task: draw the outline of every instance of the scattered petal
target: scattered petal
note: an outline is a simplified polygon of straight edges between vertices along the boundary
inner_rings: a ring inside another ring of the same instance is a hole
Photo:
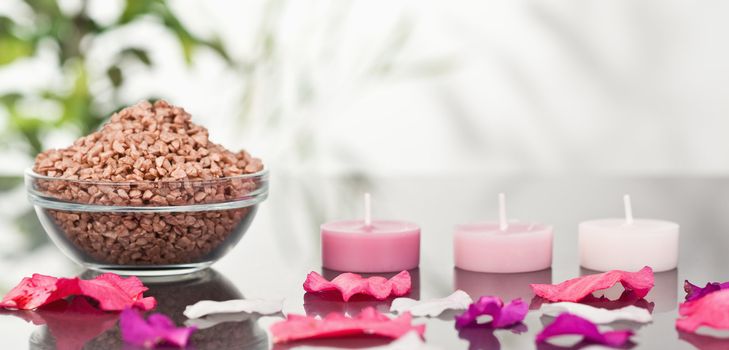
[[[82,280],[77,277],[71,278],[59,278],[37,274],[25,278],[0,301],[0,307],[24,310],[30,310],[73,295],[90,297],[98,301],[100,310],[111,311],[119,311],[128,307],[135,307],[145,310],[153,309],[156,305],[156,300],[152,297],[143,297],[143,292],[148,290],[137,277],[132,276],[125,279],[115,274],[107,273],[90,280]]]
[[[469,305],[473,302],[470,296],[462,290],[458,290],[447,297],[443,298],[420,301],[408,298],[397,298],[393,300],[390,308],[390,312],[399,313],[409,312],[415,317],[426,316],[435,317],[447,310],[456,310],[467,309]]]
[[[308,274],[303,286],[306,292],[315,292],[338,291],[340,292],[344,301],[348,301],[354,294],[362,294],[369,295],[378,300],[383,300],[391,296],[401,296],[410,292],[411,286],[411,279],[410,275],[406,270],[389,279],[378,276],[364,278],[360,275],[352,273],[343,273],[329,281],[319,274],[313,271]]]
[[[637,272],[629,272],[618,270],[614,270],[603,273],[584,276],[568,280],[556,285],[546,284],[531,284],[531,287],[536,295],[553,302],[563,301],[576,302],[598,290],[607,289],[620,282],[626,290],[631,290],[637,297],[642,298],[654,287],[654,277],[652,269],[647,266]]]
[[[416,331],[411,331],[398,339],[386,345],[365,348],[368,350],[438,350],[441,348],[426,344],[418,334]],[[340,350],[344,348],[332,347],[324,347],[300,346],[295,348],[298,350]]]
[[[554,337],[566,335],[579,335],[583,336],[583,341],[586,341],[613,347],[619,347],[625,345],[634,333],[630,330],[607,331],[601,333],[596,325],[588,320],[575,315],[565,313],[560,315],[550,324],[543,329],[536,337],[536,342],[544,342]]]
[[[300,340],[324,338],[334,338],[359,335],[378,336],[396,339],[411,331],[415,331],[422,337],[425,330],[425,325],[411,325],[412,317],[408,312],[396,318],[391,319],[372,308],[366,308],[360,314],[353,318],[334,313],[329,315],[322,319],[299,315],[288,315],[287,319],[276,323],[271,326],[271,331],[274,343],[283,343]]]
[[[264,299],[238,299],[234,300],[220,301],[203,300],[191,305],[187,306],[182,314],[191,319],[199,318],[207,315],[229,313],[255,313],[263,315],[275,314],[281,312],[283,304],[283,299],[268,300]]]
[[[682,317],[676,320],[676,325],[677,329],[687,332],[695,332],[700,326],[707,326],[716,329],[725,330],[729,329],[729,289],[724,289],[706,295],[699,299],[682,303],[679,308],[679,313]]]
[[[520,298],[512,300],[509,304],[504,305],[503,301],[499,297],[491,296],[482,296],[476,302],[469,305],[467,310],[462,314],[456,317],[456,328],[461,329],[468,326],[477,324],[477,320],[479,316],[486,315],[492,316],[491,326],[494,328],[505,328],[514,325],[523,321],[528,311],[528,305]]]
[[[131,308],[128,308],[123,310],[120,316],[119,326],[123,340],[128,343],[148,348],[152,348],[161,345],[171,345],[179,347],[185,347],[191,335],[196,329],[195,327],[183,327],[177,328],[171,319],[162,314],[157,313],[151,314],[146,321],[139,312]]]
[[[693,301],[701,298],[708,294],[721,290],[725,289],[729,289],[729,282],[720,283],[718,282],[710,282],[706,284],[704,288],[694,285],[687,280],[685,280],[684,285],[684,290],[687,294],[685,298],[686,301]]]
[[[641,323],[652,322],[652,317],[649,311],[643,308],[631,305],[615,310],[610,310],[577,303],[567,302],[557,302],[559,303],[543,304],[540,310],[543,314],[551,316],[558,316],[559,314],[566,313],[576,315],[597,324],[605,324],[623,320]]]

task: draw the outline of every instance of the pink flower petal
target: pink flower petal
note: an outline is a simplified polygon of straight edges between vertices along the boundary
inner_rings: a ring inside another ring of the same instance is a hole
[[[619,347],[625,345],[634,333],[630,330],[624,330],[601,332],[595,324],[581,317],[567,313],[563,313],[557,317],[554,321],[543,329],[536,337],[536,342],[544,342],[554,337],[566,335],[579,335],[583,336],[583,341],[591,342],[613,347]]]
[[[131,308],[122,310],[119,323],[122,338],[125,342],[147,348],[152,348],[161,345],[171,345],[179,347],[185,347],[191,335],[196,329],[194,326],[177,328],[171,319],[164,315],[157,313],[150,315],[146,321],[139,312]]]
[[[520,298],[513,300],[505,306],[503,302],[499,297],[491,296],[482,296],[475,302],[469,305],[468,309],[462,314],[456,317],[456,328],[461,329],[468,326],[477,324],[477,317],[484,315],[488,315],[492,316],[491,326],[494,328],[505,328],[514,325],[523,321],[530,307]]]
[[[391,296],[401,296],[409,293],[411,286],[411,280],[410,275],[407,271],[403,271],[388,280],[383,277],[377,276],[366,278],[354,273],[343,273],[329,281],[319,274],[313,271],[308,274],[303,286],[306,292],[316,292],[339,291],[344,301],[348,301],[353,295],[358,294],[370,295],[378,300],[383,300]]]
[[[725,289],[729,289],[729,282],[720,283],[718,282],[710,282],[706,284],[704,288],[694,285],[687,280],[685,280],[684,285],[684,290],[687,294],[685,298],[686,301],[693,301],[701,298],[711,293],[721,290]]]
[[[679,308],[679,313],[681,317],[676,322],[676,327],[680,330],[687,332],[695,332],[700,326],[707,326],[716,329],[724,330],[729,329],[729,289],[724,289],[706,295],[699,299],[682,303]]]
[[[544,284],[531,284],[532,289],[536,295],[550,301],[564,301],[577,302],[596,291],[609,288],[620,282],[626,290],[631,290],[639,299],[648,294],[654,285],[654,278],[652,269],[647,266],[637,272],[629,272],[618,270],[614,270],[603,273],[584,276],[568,280],[556,285]]]
[[[341,314],[333,313],[322,319],[307,316],[295,315],[288,315],[287,319],[276,323],[271,326],[271,331],[274,343],[282,343],[300,340],[311,339],[344,337],[358,335],[372,335],[396,339],[411,331],[415,331],[422,337],[425,330],[425,325],[411,325],[412,315],[406,313],[396,318],[391,319],[372,308],[367,308],[354,318],[347,317]]]
[[[98,301],[100,309],[108,311],[119,311],[127,307],[133,306],[145,310],[153,309],[156,305],[156,300],[152,297],[143,297],[143,292],[147,290],[138,278],[133,276],[126,279],[114,274],[107,273],[90,280],[82,280],[76,277],[72,278],[59,278],[37,274],[25,278],[0,301],[0,307],[27,310],[35,309],[39,307],[73,295],[87,296]]]

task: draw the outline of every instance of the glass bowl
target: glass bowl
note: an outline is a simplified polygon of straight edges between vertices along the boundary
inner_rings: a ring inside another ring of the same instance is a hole
[[[253,220],[259,203],[268,196],[268,171],[210,180],[152,181],[140,182],[116,182],[64,179],[39,175],[28,169],[25,174],[26,190],[43,227],[51,239],[65,255],[86,268],[98,271],[141,276],[158,276],[190,273],[208,267],[227,253],[237,244]]]

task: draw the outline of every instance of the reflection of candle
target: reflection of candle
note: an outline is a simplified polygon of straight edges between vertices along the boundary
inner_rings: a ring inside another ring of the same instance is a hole
[[[504,194],[499,194],[499,221],[459,225],[455,228],[454,239],[454,251],[455,265],[459,268],[472,271],[483,272],[508,273],[535,271],[550,268],[552,259],[552,245],[553,235],[551,226],[533,223],[509,222],[506,217],[505,202]]]
[[[505,273],[483,273],[475,272],[454,268],[454,290],[463,290],[471,296],[475,301],[480,296],[489,295],[498,296],[507,301],[520,298],[528,302],[535,296],[530,286],[531,283],[548,284],[552,283],[552,269],[546,269],[532,272],[503,274]]]
[[[420,229],[416,224],[400,221],[378,220],[371,220],[370,195],[365,193],[365,214],[363,220],[352,220],[329,222],[321,225],[322,259],[323,267],[338,271],[375,273],[380,272],[392,272],[413,269],[419,265],[420,238]]]
[[[616,269],[630,271],[635,271],[649,265],[656,272],[666,271],[676,268],[678,259],[679,241],[679,225],[673,222],[647,219],[634,219],[629,195],[624,195],[625,219],[606,219],[586,221],[579,224],[579,241],[581,265],[586,268],[599,271],[606,271]]]

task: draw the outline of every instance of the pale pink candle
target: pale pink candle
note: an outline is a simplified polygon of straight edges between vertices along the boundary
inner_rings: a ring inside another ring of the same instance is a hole
[[[656,272],[671,270],[677,267],[679,250],[679,225],[673,222],[658,220],[633,218],[632,207],[629,195],[624,195],[625,218],[606,219],[586,221],[579,224],[579,238],[580,260],[581,266],[592,270],[605,271],[616,269],[630,271],[636,271],[645,266],[649,266]]]
[[[499,194],[499,221],[458,225],[455,230],[454,237],[454,257],[456,267],[466,270],[479,272],[510,273],[537,271],[551,267],[552,255],[553,230],[551,226],[535,223],[509,222],[506,217],[505,201],[504,194]]]
[[[409,222],[389,220],[372,220],[371,215],[369,194],[365,194],[365,220],[350,220],[330,222],[321,225],[322,263],[325,268],[339,271],[369,273],[393,272],[412,269],[418,267],[420,252],[420,229],[418,225]]]

